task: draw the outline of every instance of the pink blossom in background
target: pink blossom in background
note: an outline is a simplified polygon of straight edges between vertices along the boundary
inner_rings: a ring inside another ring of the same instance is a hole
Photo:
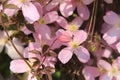
[[[94,79],[100,75],[99,69],[96,67],[89,66],[85,66],[82,71],[83,76],[84,74],[85,80],[96,80]]]
[[[28,22],[31,23],[35,22],[36,21],[40,18],[40,16],[37,9],[33,3],[32,4],[31,0],[9,0],[8,3],[9,4],[13,4],[17,6],[18,6],[18,8],[22,10],[23,15]],[[15,13],[16,9],[8,9],[8,12],[7,10],[4,12],[9,14],[8,15]],[[13,13],[8,13],[10,12],[11,12]]]
[[[109,27],[111,27],[108,31],[104,33],[103,38],[109,45],[114,43],[120,39],[120,35],[119,37],[120,33],[120,19],[118,15],[114,12],[112,11],[108,11],[110,12],[107,12],[105,16],[103,18],[106,23],[110,25]]]
[[[119,63],[115,61],[111,64],[107,62],[104,60],[99,60],[98,62],[98,66],[101,72],[101,74],[99,80],[113,80],[114,79],[115,80],[119,80],[120,78],[120,68]]]

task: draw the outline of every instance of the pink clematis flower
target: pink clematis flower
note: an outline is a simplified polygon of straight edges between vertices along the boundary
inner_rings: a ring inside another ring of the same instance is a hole
[[[85,80],[96,80],[94,79],[100,75],[99,70],[97,67],[87,66],[85,66],[82,71],[82,73],[84,76]]]
[[[34,36],[36,41],[43,40],[41,41],[49,42],[51,39],[51,32],[50,28],[47,24],[55,22],[58,18],[58,13],[56,11],[52,11],[47,13],[39,19],[38,22],[36,22],[34,23],[35,33],[33,33]]]
[[[105,16],[103,18],[106,23],[110,25],[110,27],[109,25],[110,29],[108,31],[104,33],[103,38],[109,45],[113,44],[119,40],[120,38],[120,18],[115,12],[111,11],[110,11],[108,12],[107,12]],[[108,26],[107,25],[107,27],[108,27]]]
[[[30,65],[33,69],[38,69],[38,68],[42,69],[42,66],[38,66],[40,65],[33,67],[35,66],[33,66],[36,61],[38,60],[40,63],[38,64],[41,64],[43,62],[44,67],[48,67],[55,68],[54,63],[55,65],[56,59],[55,57],[48,57],[47,55],[46,59],[44,55],[43,57],[42,54],[41,45],[37,42],[32,42],[30,43],[29,43],[28,47],[25,48],[24,53],[24,57],[28,59],[29,60],[26,60]],[[34,76],[31,72],[31,68],[27,65],[23,59],[14,59],[16,60],[12,60],[10,64],[10,70],[14,73],[21,73],[28,72],[28,76],[27,80],[37,80],[36,76]],[[37,54],[33,53],[32,54],[32,50],[36,50],[41,52],[39,53],[35,53]],[[51,73],[54,73],[56,71],[54,70],[53,69]],[[45,74],[44,72],[43,74]]]
[[[118,59],[114,60],[116,61],[112,61],[114,62],[111,64],[103,60],[99,60],[98,62],[98,66],[100,70],[101,74],[99,80],[114,80],[112,79],[117,80],[119,80],[120,78],[120,66],[118,62]]]
[[[72,22],[68,23],[66,19],[60,16],[59,17],[57,21],[58,24],[63,28],[68,31],[72,34],[73,34],[78,31],[79,31],[79,29],[81,26],[83,22],[83,21],[80,17],[76,17],[75,20],[74,18]]]
[[[73,53],[76,55],[80,62],[86,63],[90,58],[90,55],[87,49],[82,46],[79,45],[84,42],[87,38],[87,33],[85,31],[81,30],[77,32],[74,34],[74,36],[72,40],[68,42],[67,47],[61,50],[58,55],[58,59],[64,64],[68,62],[72,57]]]
[[[10,0],[8,1],[9,4],[13,4],[19,7],[18,8],[22,9],[23,15],[25,18],[29,23],[32,23],[36,21],[40,18],[40,16],[39,14],[38,11],[35,5],[31,2],[32,0]],[[9,8],[9,12],[11,12]],[[12,8],[11,10],[13,10]],[[14,12],[12,11],[12,12]]]

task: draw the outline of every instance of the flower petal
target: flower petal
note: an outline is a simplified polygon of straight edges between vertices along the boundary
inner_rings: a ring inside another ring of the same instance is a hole
[[[67,29],[66,27],[68,24],[67,20],[63,17],[59,16],[57,20],[56,19],[57,22],[62,28]]]
[[[44,18],[45,24],[47,24],[55,22],[58,18],[58,13],[56,11],[52,11],[50,12],[44,15],[46,16],[42,17]]]
[[[119,53],[120,53],[120,43],[119,41],[116,45],[116,47]]]
[[[39,11],[38,13],[36,6],[35,8],[35,4],[34,6],[31,2],[27,2],[29,3],[22,5],[22,11],[25,18],[29,23],[32,23],[36,21],[40,18]]]
[[[64,64],[68,62],[72,57],[73,53],[71,50],[72,49],[66,48],[65,48],[61,50],[58,55],[58,59]]]
[[[103,18],[105,22],[111,25],[116,25],[114,24],[118,23],[119,19],[119,17],[115,12],[111,11],[110,11],[108,12],[107,12],[105,16]]]
[[[52,0],[49,4],[45,6],[45,9],[48,11],[52,10],[53,8],[57,7],[60,1],[58,0]]]
[[[111,65],[107,62],[104,60],[99,60],[98,63],[98,67],[104,69],[108,71],[111,69]]]
[[[90,60],[90,55],[87,49],[82,46],[79,46],[79,48],[74,50],[75,55],[76,55],[80,62],[84,63],[88,62],[89,58]]]
[[[11,43],[12,42],[8,42],[7,44],[6,42],[5,49],[6,47],[6,51],[8,55],[9,56],[11,57],[9,58],[15,59],[22,58],[20,56],[15,49]],[[21,54],[22,55],[24,48],[22,44],[17,38],[13,38],[13,40],[14,44]]]
[[[80,18],[82,17],[77,17],[71,22],[74,24],[78,25],[80,28],[81,26],[83,22],[84,21]]]
[[[112,80],[112,76],[108,76],[110,75],[108,73],[104,73],[106,74],[101,75],[99,80]]]
[[[87,75],[85,76],[90,75],[94,77],[94,78],[99,76],[100,74],[98,68],[89,66],[86,66],[83,70],[82,72],[84,76]]]
[[[119,38],[120,40],[120,29],[116,27],[114,27],[112,28],[106,32],[103,36],[103,38],[109,45],[115,43]]]
[[[87,33],[85,31],[81,30],[80,30],[78,31],[74,34],[74,36],[73,41],[78,42],[80,44],[84,42],[87,38]]]
[[[71,3],[73,2],[65,1],[64,2],[60,4],[60,10],[61,14],[65,17],[68,17],[73,14],[74,8],[75,8],[73,4]]]
[[[82,4],[78,4],[77,7],[77,11],[80,17],[84,20],[88,20],[90,16],[90,14],[89,10],[87,6]]]
[[[15,73],[23,73],[29,71],[30,69],[27,64],[26,64],[24,60],[23,60],[17,59],[19,60],[12,60],[10,63],[10,70]]]

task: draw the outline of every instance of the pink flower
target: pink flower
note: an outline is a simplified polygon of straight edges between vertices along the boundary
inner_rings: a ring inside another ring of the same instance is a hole
[[[37,9],[33,3],[32,4],[31,0],[9,0],[8,2],[9,4],[13,4],[17,6],[21,9],[22,9],[23,14],[26,20],[30,23],[32,23],[36,21],[40,18],[40,16]],[[10,10],[9,8],[9,12],[12,12]],[[12,9],[11,8],[11,10],[12,10]]]
[[[106,42],[110,45],[114,43],[120,39],[120,27],[119,29],[120,25],[120,19],[118,15],[114,12],[112,11],[108,11],[110,12],[107,12],[105,16],[103,18],[106,23],[110,25],[109,27],[111,27],[108,31],[104,33],[103,38]]]
[[[47,13],[39,19],[38,22],[36,22],[34,23],[35,33],[33,33],[36,41],[37,39],[38,41],[42,39],[43,41],[47,41],[51,40],[51,32],[50,28],[47,24],[55,22],[58,18],[58,15],[56,11],[52,11]]]
[[[100,70],[101,74],[100,76],[100,80],[114,80],[112,79],[116,80],[119,80],[120,78],[120,66],[118,62],[116,60],[111,64],[103,60],[99,60],[98,62],[98,66]]]
[[[41,55],[43,54],[41,49],[41,45],[37,42],[32,42],[30,43],[29,43],[28,47],[25,48],[24,53],[24,58],[27,58],[27,60],[26,60],[32,68],[32,69],[36,69],[35,70],[39,68],[40,69],[44,68],[42,66],[38,66],[43,62],[44,67],[48,67],[55,68],[54,63],[55,65],[56,59],[57,58],[53,57],[46,56],[46,59],[45,56]],[[23,73],[27,72],[28,73],[28,77],[27,80],[37,80],[36,75],[32,75],[35,73],[31,73],[31,69],[26,63],[23,59],[14,59],[16,60],[12,60],[10,64],[10,70],[14,73]],[[40,62],[37,66],[33,66],[34,64],[37,60]],[[36,50],[37,51],[41,53],[33,53],[32,50]],[[52,74],[53,73],[56,71],[52,70]],[[43,74],[45,74],[44,72]]]
[[[16,51],[10,41],[9,41],[7,36],[5,32],[4,31],[0,31],[0,51],[1,53],[3,49],[5,46],[5,49],[7,53],[10,58],[15,59],[21,58]],[[23,53],[24,48],[22,43],[16,38],[13,38],[12,40],[14,44],[21,54],[22,53]],[[8,32],[10,36],[14,33],[11,31]]]
[[[84,63],[85,63],[89,60],[90,56],[90,55],[87,49],[82,46],[79,45],[84,42],[87,38],[87,33],[82,30],[79,31],[74,34],[73,41],[72,39],[69,43],[68,41],[67,47],[61,50],[58,55],[59,60],[64,64],[68,62],[72,57],[73,53],[76,55],[79,60],[80,61]]]
[[[72,33],[70,34],[73,34],[78,31],[79,31],[79,29],[81,26],[83,22],[83,20],[79,17],[75,17],[77,18],[73,19],[73,21],[68,23],[66,19],[60,16],[59,17],[57,21],[58,24],[63,28],[70,32]]]
[[[99,74],[99,69],[95,67],[89,66],[85,66],[82,71],[82,73],[84,76],[85,80],[95,80],[95,78],[99,76],[100,72]]]

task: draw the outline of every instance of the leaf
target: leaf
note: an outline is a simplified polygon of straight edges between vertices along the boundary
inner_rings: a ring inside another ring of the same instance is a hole
[[[30,31],[35,32],[35,30],[33,24],[26,24],[26,26]]]
[[[7,23],[8,21],[8,16],[7,15],[3,13],[1,17],[2,23]]]
[[[45,53],[49,47],[48,45],[44,45],[42,49],[42,52]]]
[[[19,9],[18,6],[17,6],[13,4],[5,4],[4,7],[4,9]]]

